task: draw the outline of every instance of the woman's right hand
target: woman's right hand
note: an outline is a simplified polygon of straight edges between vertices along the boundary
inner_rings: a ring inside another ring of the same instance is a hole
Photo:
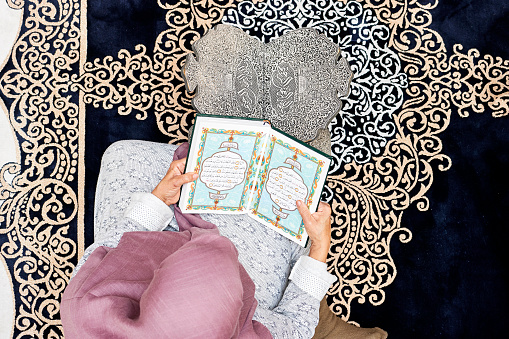
[[[159,198],[161,200],[168,205],[175,204],[179,199],[181,186],[186,183],[192,182],[198,178],[198,174],[191,172],[184,174],[186,158],[184,158],[172,162],[165,176],[152,192],[152,194]]]

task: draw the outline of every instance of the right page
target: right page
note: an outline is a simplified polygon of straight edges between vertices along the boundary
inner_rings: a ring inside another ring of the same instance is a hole
[[[270,141],[266,149],[264,162],[258,176],[258,183],[256,192],[249,210],[249,216],[272,228],[284,236],[305,247],[308,237],[302,219],[296,207],[296,200],[302,200],[312,212],[316,211],[327,175],[331,160],[329,156],[281,132],[274,129],[270,137]]]

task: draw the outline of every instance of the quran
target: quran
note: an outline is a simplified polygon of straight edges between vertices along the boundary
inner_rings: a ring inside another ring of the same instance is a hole
[[[327,175],[331,160],[329,156],[271,126],[269,121],[264,120],[205,115],[197,114],[186,164],[186,172],[194,172],[200,174],[196,181],[183,185],[179,205],[183,213],[212,213],[245,214],[301,245],[305,246],[308,239],[301,216],[296,207],[296,200],[302,200],[312,212],[316,211]]]

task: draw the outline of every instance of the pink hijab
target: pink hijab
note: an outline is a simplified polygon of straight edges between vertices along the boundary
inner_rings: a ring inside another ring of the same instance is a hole
[[[252,318],[258,302],[254,299],[255,285],[238,260],[237,250],[230,240],[220,235],[217,227],[195,215],[182,214],[176,206],[175,213],[181,232],[130,232],[124,234],[116,248],[99,247],[91,255],[67,287],[63,295],[60,310],[65,338],[251,338],[273,338],[266,327]],[[187,155],[187,143],[177,149],[174,159]]]

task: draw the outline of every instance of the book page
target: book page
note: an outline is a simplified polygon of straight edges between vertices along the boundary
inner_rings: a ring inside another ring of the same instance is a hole
[[[330,163],[330,158],[315,151],[302,143],[277,132],[272,132],[265,156],[265,160],[259,175],[259,184],[256,192],[257,196],[249,210],[250,216],[274,229],[283,235],[304,246],[308,239],[301,216],[296,207],[296,201],[301,200],[310,208],[311,212],[315,212],[320,199],[321,191],[325,181]]]
[[[195,125],[186,166],[186,171],[193,171],[199,174],[198,179],[191,183],[183,186],[179,206],[184,213],[203,213],[207,212],[228,213],[245,213],[245,205],[251,195],[249,190],[258,165],[257,161],[265,141],[268,137],[267,129],[262,121],[198,116]]]

